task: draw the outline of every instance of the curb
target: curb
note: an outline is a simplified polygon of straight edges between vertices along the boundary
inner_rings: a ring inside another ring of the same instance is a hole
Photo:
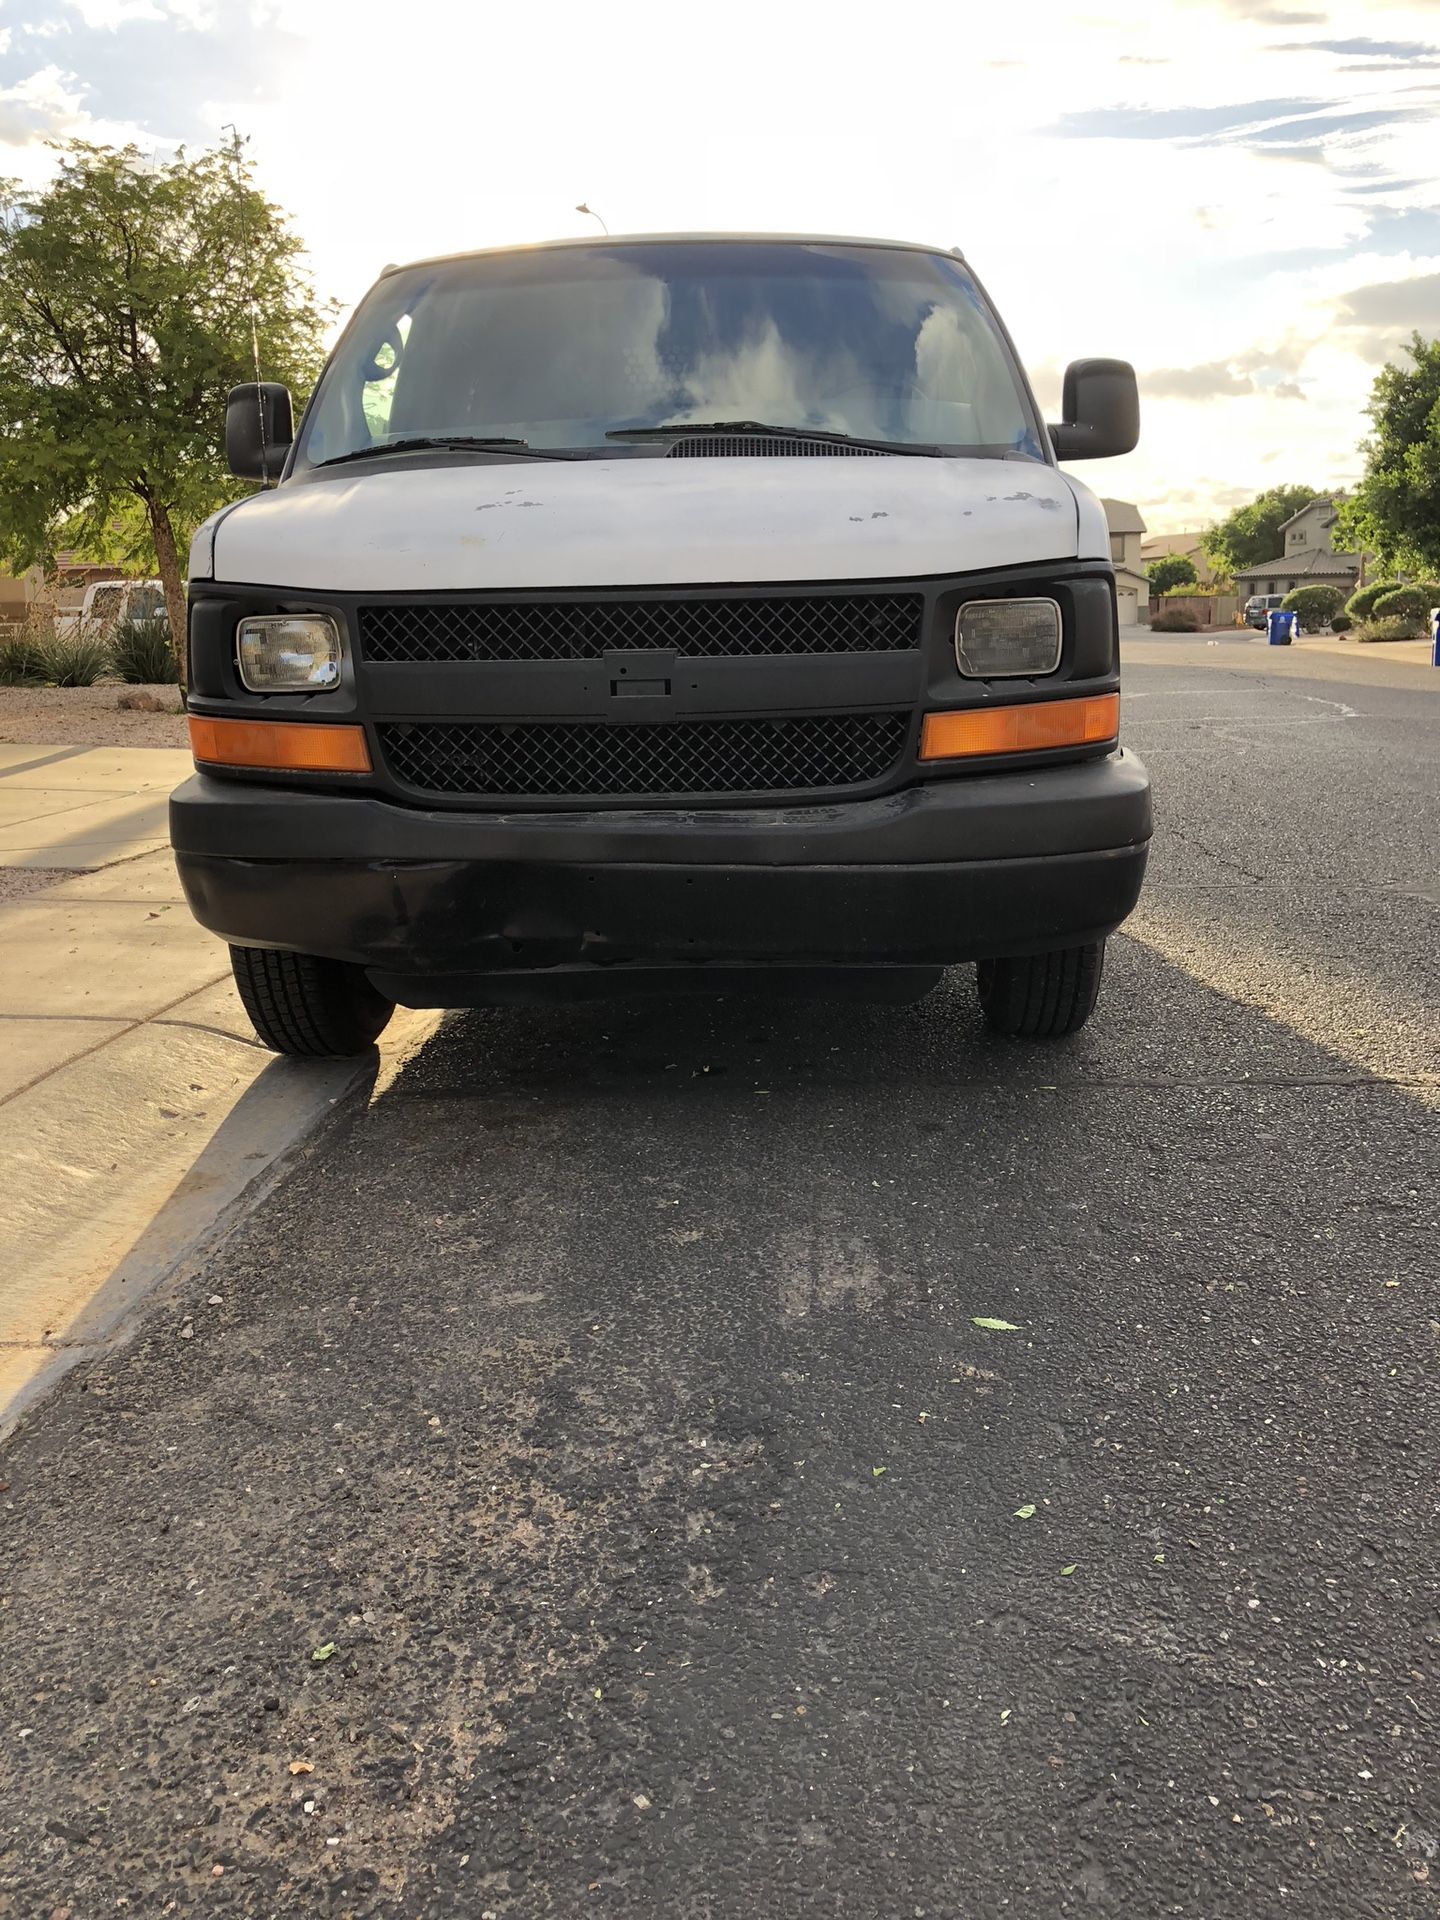
[[[138,1331],[144,1312],[160,1295],[199,1273],[215,1252],[335,1126],[389,1087],[439,1024],[440,1015],[398,1011],[379,1051],[354,1062],[271,1062],[224,1123],[231,1136],[215,1165],[187,1187],[184,1180],[134,1244],[124,1251],[61,1336],[36,1340],[0,1340],[0,1362],[18,1359],[17,1377],[7,1391],[0,1382],[0,1445],[7,1441],[71,1369],[121,1348]],[[251,1110],[238,1126],[231,1125],[248,1101]],[[196,1169],[210,1152],[213,1141],[197,1155]],[[25,1356],[36,1356],[36,1364],[26,1368]]]

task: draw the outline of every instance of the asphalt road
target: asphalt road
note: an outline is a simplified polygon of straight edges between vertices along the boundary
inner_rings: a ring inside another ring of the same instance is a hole
[[[1143,910],[1113,946],[1099,1012],[1077,1041],[1041,1049],[985,1038],[966,973],[913,1009],[715,1004],[456,1016],[369,1107],[340,1122],[228,1245],[154,1307],[131,1345],[61,1385],[0,1459],[0,1914],[26,1920],[115,1914],[572,1917],[931,1916],[1428,1916],[1440,1912],[1437,1164],[1440,675],[1391,663],[1157,638],[1130,648],[1125,727],[1157,780],[1159,831]]]

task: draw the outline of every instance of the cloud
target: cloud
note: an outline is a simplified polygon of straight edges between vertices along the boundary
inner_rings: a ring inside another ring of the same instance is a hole
[[[1253,379],[1236,373],[1225,363],[1219,361],[1188,368],[1158,369],[1141,376],[1141,389],[1145,397],[1203,400],[1248,394],[1256,391]]]
[[[1337,305],[1337,317],[1341,325],[1354,327],[1433,331],[1440,316],[1440,272],[1403,279],[1376,283],[1351,290]]]
[[[1291,118],[1332,104],[1324,101],[1291,98],[1262,100],[1206,107],[1147,108],[1124,105],[1086,109],[1064,115],[1050,130],[1064,137],[1113,138],[1147,140],[1202,138],[1259,126],[1265,122]]]
[[[1321,148],[1307,145],[1291,145],[1287,146],[1250,146],[1245,151],[1257,158],[1291,161],[1306,164],[1329,166],[1330,162]]]
[[[1265,25],[1282,26],[1323,26],[1328,24],[1328,15],[1323,12],[1304,11],[1272,4],[1267,0],[1224,0],[1226,11],[1235,16]]]
[[[1189,367],[1158,368],[1139,377],[1142,393],[1148,398],[1206,401],[1219,398],[1261,395],[1281,399],[1307,399],[1295,375],[1299,373],[1311,348],[1309,342],[1292,335],[1275,346],[1248,348],[1226,358]]]
[[[1271,51],[1281,53],[1310,50],[1366,58],[1382,57],[1396,61],[1406,62],[1440,54],[1440,47],[1424,42],[1399,40],[1387,41],[1362,37],[1343,40],[1320,40],[1274,47]]]
[[[1335,134],[1351,134],[1433,117],[1430,108],[1421,106],[1399,106],[1314,115],[1286,120],[1248,133],[1246,138],[1259,143],[1294,142],[1298,136],[1306,140],[1313,140]]]
[[[24,20],[13,29],[0,80],[0,114],[21,87],[57,70],[50,62],[63,62],[62,77],[72,96],[74,111],[65,131],[86,131],[80,121],[102,123],[108,138],[116,130],[172,141],[201,141],[216,138],[216,121],[242,115],[248,102],[263,100],[268,80],[296,43],[270,20],[253,19],[250,7],[232,6],[212,19],[198,0],[28,0]],[[36,115],[16,117],[13,106],[0,136],[22,145],[61,130],[55,123],[36,128]],[[206,113],[219,100],[230,104],[231,112]]]
[[[1435,182],[1425,179],[1412,178],[1375,181],[1346,186],[1347,196],[1352,199],[1361,196],[1388,194],[1397,196],[1408,194],[1420,188],[1433,189]]]
[[[75,127],[80,105],[80,95],[72,89],[73,82],[55,66],[40,69],[14,86],[0,88],[0,145],[24,148],[61,135]]]

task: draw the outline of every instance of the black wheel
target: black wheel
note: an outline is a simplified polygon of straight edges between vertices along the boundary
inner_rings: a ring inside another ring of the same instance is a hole
[[[1104,941],[1071,949],[1023,957],[982,960],[977,964],[979,998],[988,1024],[1000,1033],[1025,1037],[1061,1037],[1078,1031],[1088,1019],[1097,997],[1103,970]]]
[[[230,946],[233,975],[244,1007],[263,1043],[278,1053],[302,1057],[353,1056],[367,1051],[388,1023],[395,1005],[373,988],[360,968],[327,959],[293,953]]]

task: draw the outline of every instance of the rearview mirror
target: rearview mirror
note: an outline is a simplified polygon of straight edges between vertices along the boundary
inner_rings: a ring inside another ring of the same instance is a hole
[[[258,382],[235,387],[228,396],[225,425],[225,446],[228,465],[235,476],[268,485],[277,482],[294,438],[293,409],[289,390],[280,383]]]
[[[1062,412],[1063,422],[1048,427],[1057,457],[1062,460],[1111,457],[1131,452],[1138,443],[1140,423],[1138,386],[1132,365],[1112,359],[1087,359],[1071,363],[1064,376]]]

